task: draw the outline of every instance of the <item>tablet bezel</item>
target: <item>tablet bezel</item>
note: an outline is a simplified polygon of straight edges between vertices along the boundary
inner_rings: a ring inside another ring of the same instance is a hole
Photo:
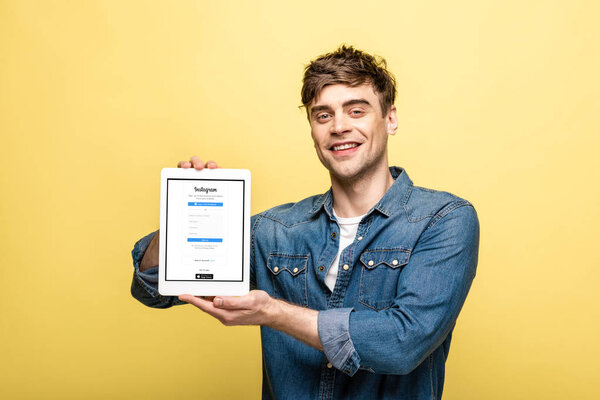
[[[251,175],[248,169],[210,169],[206,168],[200,171],[192,168],[163,168],[161,172],[160,224],[159,251],[158,289],[160,294],[172,296],[187,294],[202,296],[237,296],[249,293],[250,273],[250,193]],[[204,280],[188,281],[166,281],[166,254],[167,238],[165,233],[167,224],[167,179],[202,180],[206,179],[217,180],[240,180],[244,182],[243,196],[243,227],[242,278],[241,282],[229,282]]]

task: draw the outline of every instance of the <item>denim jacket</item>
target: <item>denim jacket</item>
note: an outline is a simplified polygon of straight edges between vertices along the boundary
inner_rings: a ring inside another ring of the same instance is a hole
[[[451,194],[415,186],[402,168],[392,167],[390,171],[395,181],[382,198],[361,220],[354,242],[341,253],[337,280],[332,293],[325,283],[325,276],[337,253],[339,242],[339,229],[333,214],[331,190],[321,195],[270,209],[252,217],[251,228],[251,286],[265,291],[272,296],[319,311],[318,330],[324,351],[316,350],[285,334],[267,327],[261,327],[263,359],[263,399],[437,399],[441,397],[452,331],[475,274],[478,256],[479,226],[476,212],[469,202]],[[139,273],[139,263],[153,234],[139,240],[132,253],[135,267],[132,295],[148,306],[162,308],[181,303],[177,298],[160,296],[156,290],[157,274],[156,268]]]

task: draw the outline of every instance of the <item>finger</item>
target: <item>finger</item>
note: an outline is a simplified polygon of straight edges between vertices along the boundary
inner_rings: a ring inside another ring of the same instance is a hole
[[[226,310],[215,308],[212,302],[205,300],[200,297],[189,295],[180,295],[179,298],[181,300],[189,303],[195,306],[201,310],[214,317],[223,323],[227,325],[234,325],[236,320],[240,318],[241,314],[237,313],[234,311]]]
[[[182,301],[186,302],[195,306],[206,312],[208,312],[212,309],[214,309],[213,303],[214,302],[203,299],[203,298],[187,294],[183,295],[181,295],[177,297]]]
[[[177,165],[178,168],[189,168],[193,165],[190,162],[181,160],[183,161],[179,161]]]
[[[200,170],[204,169],[205,165],[204,165],[203,161],[196,156],[192,156],[190,159],[191,164],[192,164],[195,169]]]
[[[248,295],[238,297],[231,297],[225,296],[215,297],[213,301],[214,306],[217,308],[232,310],[241,309],[251,309],[254,303],[254,299]]]
[[[206,163],[206,167],[210,168],[208,169],[213,169],[218,168],[218,166],[216,162],[211,160]]]

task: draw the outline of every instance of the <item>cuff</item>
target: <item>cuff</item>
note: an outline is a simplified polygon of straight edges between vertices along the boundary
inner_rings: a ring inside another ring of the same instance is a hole
[[[158,232],[153,232],[136,242],[132,251],[131,251],[134,267],[134,279],[153,297],[158,297],[158,266],[153,267],[145,271],[141,272],[139,269],[141,261],[149,244],[154,236]]]
[[[329,361],[336,369],[340,370],[350,376],[353,376],[359,368],[360,364],[360,358],[350,337],[349,325],[350,313],[354,310],[351,308],[338,308],[319,311],[318,318],[318,331],[324,353]]]

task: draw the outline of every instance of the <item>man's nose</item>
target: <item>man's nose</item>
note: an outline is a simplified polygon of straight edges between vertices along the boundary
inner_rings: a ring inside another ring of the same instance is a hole
[[[351,130],[351,128],[349,122],[346,117],[342,114],[343,115],[338,115],[334,116],[333,123],[332,123],[330,132],[333,134],[341,135]]]

